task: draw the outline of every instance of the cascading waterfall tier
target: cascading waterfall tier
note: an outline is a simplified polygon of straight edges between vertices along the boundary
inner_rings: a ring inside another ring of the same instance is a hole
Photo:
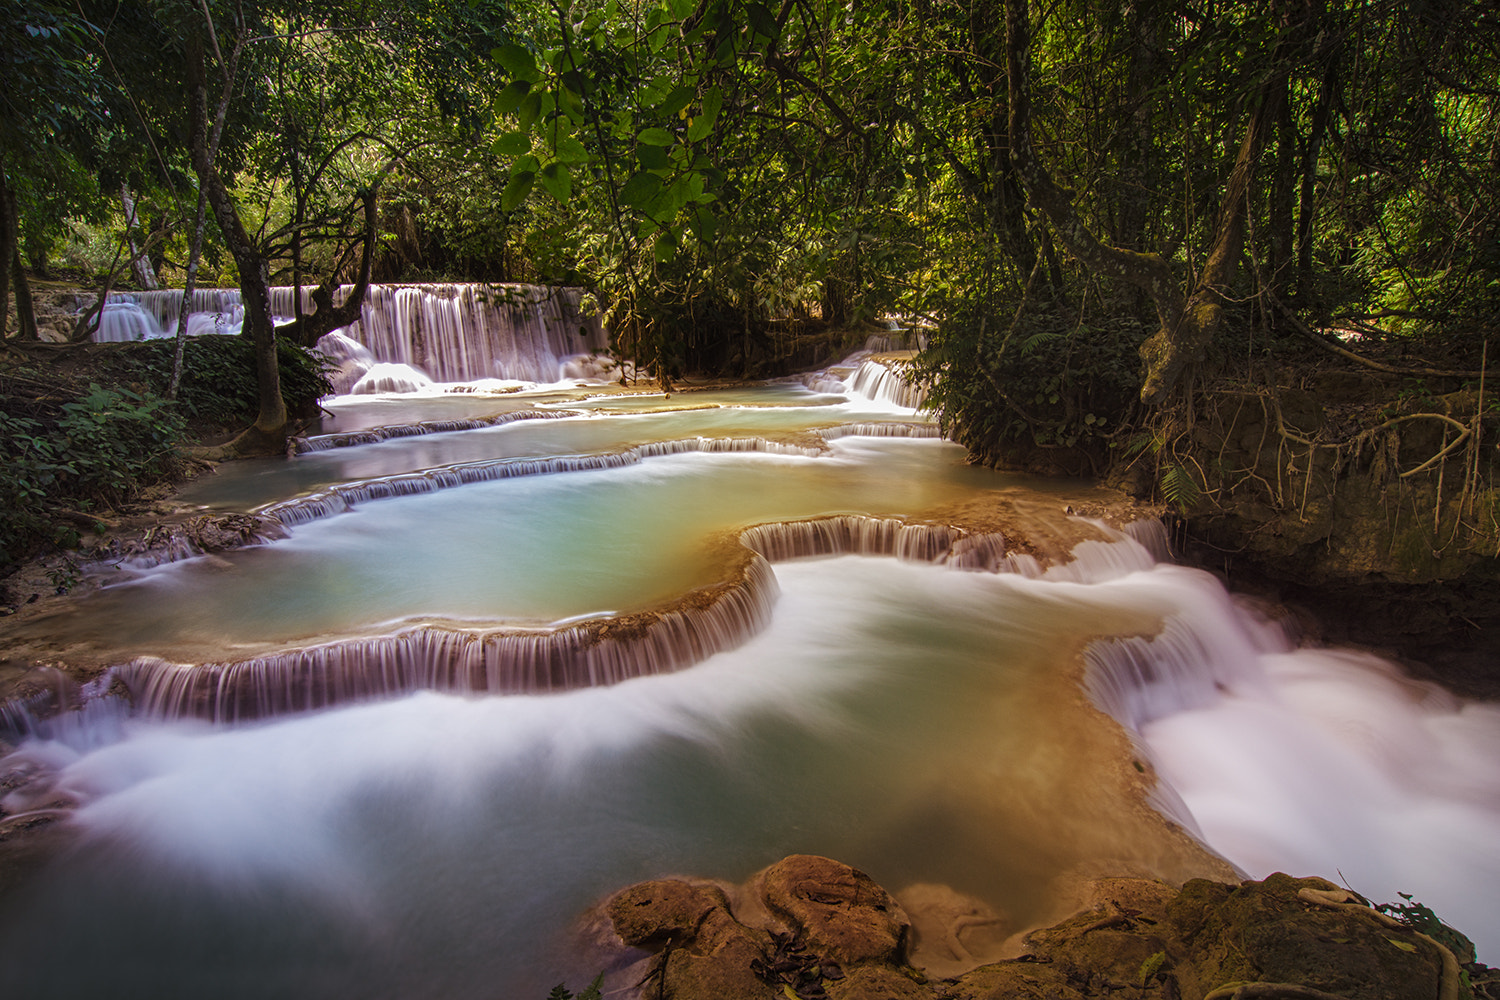
[[[336,389],[347,393],[379,366],[404,366],[440,383],[492,378],[543,383],[602,376],[602,368],[589,357],[608,350],[608,338],[597,316],[584,309],[582,289],[472,283],[468,284],[370,285],[358,320],[319,344],[337,364]],[[94,338],[99,341],[129,341],[174,335],[182,317],[182,290],[117,293],[107,305]],[[244,314],[239,289],[198,289],[192,293],[186,334],[240,333]],[[279,323],[295,317],[299,292],[304,313],[314,312],[310,287],[281,286],[271,289],[271,310]],[[386,371],[387,390],[408,384],[393,373]],[[353,287],[342,285],[334,294],[335,304],[344,302]],[[350,341],[368,352],[368,357],[350,348]]]
[[[758,438],[697,438],[642,445],[623,453],[532,459],[503,459],[445,466],[408,474],[355,481],[264,507],[254,514],[206,516],[148,533],[137,545],[118,547],[85,567],[86,572],[108,566],[141,570],[228,549],[254,546],[285,538],[288,527],[347,512],[360,503],[425,493],[480,482],[534,475],[621,468],[651,457],[692,453],[759,453],[808,457],[823,456],[825,449]],[[291,451],[300,455],[415,436],[492,428],[518,421],[558,419],[583,416],[576,410],[524,410],[485,417],[379,426],[365,430],[295,439]],[[809,432],[814,438],[829,441],[850,436],[923,439],[940,437],[938,429],[930,424],[887,422],[838,425]]]
[[[698,438],[643,444],[624,451],[582,456],[567,456],[533,459],[502,459],[445,466],[419,472],[342,484],[331,489],[264,507],[258,513],[291,526],[349,511],[356,504],[375,500],[417,495],[469,484],[537,475],[623,468],[651,457],[695,453],[760,453],[812,457],[822,454],[820,449],[754,438]]]
[[[908,376],[910,365],[907,361],[876,357],[862,361],[851,377],[847,381],[849,392],[875,401],[912,409],[922,408],[926,398],[926,388],[911,381]]]
[[[389,635],[331,643],[233,663],[178,665],[156,658],[139,658],[115,669],[113,674],[131,691],[137,710],[153,716],[231,722],[274,716],[425,690],[472,694],[547,693],[617,683],[631,678],[679,670],[740,644],[766,626],[778,593],[775,577],[765,560],[747,551],[733,581],[694,592],[669,609],[598,619],[557,628],[466,628],[454,625],[420,625]]]
[[[144,656],[114,668],[110,674],[130,691],[136,711],[159,718],[194,718],[230,723],[427,690],[472,694],[544,693],[617,683],[631,678],[681,670],[746,641],[766,626],[778,593],[772,562],[828,555],[890,556],[971,571],[1004,572],[1016,569],[999,534],[972,534],[951,526],[855,515],[762,524],[739,533],[729,581],[694,591],[668,607],[552,627],[522,628],[423,623],[392,634],[338,641],[230,663],[179,664]]]
[[[382,425],[367,430],[310,436],[291,439],[290,450],[296,455],[422,435],[493,428],[517,421],[555,419],[582,416],[582,412],[571,410],[542,410],[531,409],[473,418],[425,421],[406,424]]]

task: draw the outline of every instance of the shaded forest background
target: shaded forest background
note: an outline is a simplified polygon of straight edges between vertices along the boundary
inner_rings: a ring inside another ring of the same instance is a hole
[[[1295,579],[1381,577],[1402,585],[1495,572],[1500,511],[1494,480],[1500,407],[1487,381],[1500,281],[1500,10],[1482,0],[1057,3],[699,0],[622,3],[359,0],[42,0],[0,12],[5,98],[0,107],[0,289],[6,305],[3,423],[7,561],[76,536],[79,524],[174,468],[182,424],[209,401],[183,399],[182,380],[196,363],[255,376],[238,409],[241,452],[276,449],[317,386],[277,362],[346,318],[331,290],[376,281],[474,280],[577,284],[591,289],[619,353],[667,385],[688,375],[769,376],[803,363],[842,334],[895,324],[923,335],[913,370],[947,431],[986,464],[1104,477],[1177,510],[1212,553],[1250,555]],[[36,324],[32,286],[59,278],[107,289],[225,284],[243,289],[249,318],[238,360],[155,357],[123,388],[57,387],[66,349],[42,340],[87,340],[89,313],[64,332]],[[265,289],[276,283],[320,286],[320,308],[274,331]],[[101,488],[87,446],[133,462]]]

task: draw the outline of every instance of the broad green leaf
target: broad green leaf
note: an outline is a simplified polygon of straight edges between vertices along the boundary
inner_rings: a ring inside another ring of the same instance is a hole
[[[712,131],[713,119],[705,115],[701,115],[691,120],[687,132],[687,137],[690,142],[701,141]]]
[[[675,137],[667,130],[657,127],[650,127],[639,133],[638,138],[641,143],[662,147],[671,146],[675,141]]]
[[[639,172],[629,178],[620,191],[619,200],[624,204],[634,207],[642,207],[651,201],[662,189],[661,181],[650,173]]]
[[[529,152],[531,148],[531,139],[529,131],[515,130],[504,134],[497,138],[490,149],[495,156],[512,157],[520,156]]]
[[[655,259],[659,262],[665,263],[670,261],[675,255],[678,246],[678,242],[675,232],[669,228],[663,230],[657,238],[653,248]]]
[[[530,192],[535,179],[535,173],[525,172],[518,174],[513,174],[503,190],[501,195],[500,206],[503,212],[512,212],[522,203]]]
[[[695,95],[694,88],[678,85],[656,106],[657,113],[664,117],[670,117],[676,115],[689,104]]]
[[[580,140],[574,135],[567,132],[558,134],[555,145],[555,153],[558,160],[568,163],[575,163],[587,161],[590,157],[588,151]]]
[[[654,106],[662,102],[673,89],[674,83],[672,79],[662,75],[657,75],[641,89],[639,96],[642,103],[648,106]]]
[[[696,5],[696,0],[671,0],[671,6],[672,12],[677,19],[681,20],[687,18],[693,11]]]
[[[560,108],[575,122],[581,122],[584,117],[584,110],[581,100],[577,94],[565,87],[556,91]]]
[[[515,80],[526,79],[534,82],[537,77],[537,67],[533,55],[522,46],[512,43],[507,43],[492,49],[491,58],[505,69]]]
[[[699,118],[705,118],[712,122],[716,119],[721,109],[723,97],[721,87],[715,86],[706,91],[703,99]]]
[[[642,144],[637,146],[637,158],[642,168],[646,170],[658,170],[667,168],[669,160],[666,150],[662,147]]]
[[[688,223],[694,234],[701,242],[710,242],[718,232],[719,221],[716,215],[703,205],[699,205],[689,214]]]
[[[750,3],[745,10],[750,24],[756,33],[770,39],[776,39],[779,35],[779,31],[774,17],[764,5],[759,3]]]
[[[527,154],[518,158],[512,166],[511,173],[512,177],[527,173],[534,174],[539,168],[539,159],[534,155]]]
[[[519,129],[530,130],[539,118],[541,107],[541,91],[530,91],[516,108]]]
[[[567,166],[559,162],[554,162],[546,165],[537,176],[543,188],[559,202],[566,203],[571,195],[571,175]]]
[[[494,107],[497,114],[508,114],[516,110],[523,100],[530,94],[532,86],[530,82],[518,79],[513,81],[505,87],[495,99]]]

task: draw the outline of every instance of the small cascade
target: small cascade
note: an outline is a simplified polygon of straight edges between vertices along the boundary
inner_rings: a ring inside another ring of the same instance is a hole
[[[137,540],[112,540],[109,547],[83,567],[86,573],[106,566],[143,570],[212,553],[264,544],[288,537],[283,524],[274,518],[250,514],[228,514],[224,515],[201,515],[180,523],[157,525]]]
[[[414,436],[491,428],[518,421],[567,418],[581,416],[581,411],[569,410],[541,410],[529,409],[482,417],[379,426],[362,431],[312,436],[294,439],[291,446],[295,453],[302,454]]]
[[[897,518],[880,518],[856,515],[838,516],[758,525],[743,532],[741,542],[773,563],[796,559],[837,555],[889,556],[904,560],[944,564],[961,569],[995,572],[1009,569],[1004,539],[998,534],[971,535],[953,526],[904,522]]]
[[[692,593],[669,609],[588,621],[553,629],[473,629],[423,624],[392,635],[327,644],[234,663],[185,666],[143,657],[114,669],[113,675],[131,691],[138,710],[152,716],[230,722],[262,718],[424,690],[477,694],[545,693],[618,683],[632,678],[680,670],[740,644],[766,627],[779,592],[773,572],[764,560],[748,552],[736,581]]]
[[[411,496],[474,483],[537,475],[623,468],[651,457],[696,453],[761,453],[815,458],[822,453],[820,449],[771,441],[761,438],[697,438],[645,444],[620,452],[579,456],[567,456],[532,459],[501,459],[438,467],[419,472],[342,484],[329,489],[264,507],[258,513],[291,526],[346,512],[359,503],[401,496]]]
[[[162,337],[164,333],[154,316],[142,307],[134,295],[127,293],[112,293],[100,311],[97,326],[93,338],[96,342],[131,342]]]
[[[942,438],[942,433],[937,424],[890,421],[843,424],[817,430],[816,433],[826,441],[830,441],[852,436],[886,438],[933,439]]]
[[[211,288],[196,288],[192,294],[186,333],[190,336],[213,334],[236,335],[242,330],[244,310],[239,289]],[[181,317],[183,293],[180,288],[132,293],[142,308],[152,315],[162,336],[175,336]]]
[[[911,409],[919,409],[925,403],[926,389],[908,380],[906,376],[907,362],[869,359],[862,362],[848,381],[848,391],[870,400]]]
[[[349,394],[366,395],[416,392],[430,387],[435,383],[424,372],[405,364],[386,362],[377,362],[350,387]]]
[[[334,367],[327,373],[335,395],[349,394],[357,383],[377,364],[373,354],[363,345],[340,331],[333,331],[319,340],[318,349]]]

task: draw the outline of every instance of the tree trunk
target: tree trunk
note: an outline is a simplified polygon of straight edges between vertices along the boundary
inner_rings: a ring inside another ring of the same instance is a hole
[[[1275,77],[1261,89],[1222,199],[1209,255],[1191,293],[1185,296],[1168,261],[1158,254],[1124,249],[1103,243],[1080,218],[1066,192],[1056,184],[1034,153],[1030,121],[1029,6],[1027,0],[1006,0],[1007,39],[1006,56],[1013,162],[1030,199],[1044,213],[1062,245],[1094,273],[1142,287],[1154,302],[1159,328],[1139,349],[1145,366],[1140,399],[1151,406],[1163,402],[1199,365],[1223,317],[1225,298],[1222,290],[1240,256],[1244,229],[1244,206],[1253,172],[1271,122],[1275,121],[1286,86],[1285,76]]]
[[[208,95],[202,37],[193,32],[186,45],[187,73],[191,96],[190,148],[198,180],[238,268],[246,326],[254,344],[260,408],[254,426],[230,444],[239,452],[278,451],[284,448],[288,424],[287,411],[280,389],[276,334],[270,302],[269,264],[243,226],[231,196],[216,169],[207,133]]]
[[[323,336],[335,329],[347,326],[360,318],[363,303],[371,281],[378,231],[378,182],[360,195],[364,205],[364,227],[359,278],[342,304],[334,307],[333,296],[337,280],[336,272],[310,292],[317,309],[311,316],[302,316],[282,328],[280,334],[305,347],[312,347]],[[301,295],[299,286],[296,298],[300,304]]]
[[[13,277],[16,296],[16,308],[18,320],[17,338],[24,341],[38,341],[39,335],[29,284],[20,254],[14,254],[13,267]]]
[[[17,264],[17,254],[19,243],[19,233],[16,198],[6,175],[6,166],[2,152],[0,152],[0,340],[8,336],[9,298],[13,281],[11,271]]]
[[[200,185],[198,194],[194,228],[191,240],[177,328],[174,337],[173,365],[167,395],[169,399],[175,400],[180,387],[187,330],[196,283],[197,272],[200,265],[206,222],[206,195]]]
[[[136,204],[126,183],[122,182],[120,189],[121,204],[126,220],[126,233],[128,249],[138,284],[145,290],[155,290],[160,286],[148,255],[138,245],[136,241],[137,217]]]

